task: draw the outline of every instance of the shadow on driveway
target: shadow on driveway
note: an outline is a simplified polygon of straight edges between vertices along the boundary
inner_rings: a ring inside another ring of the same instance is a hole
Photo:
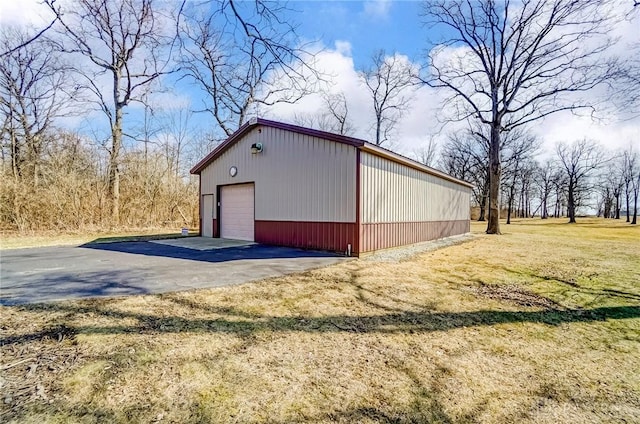
[[[19,282],[15,282],[7,287],[3,279],[2,290],[0,294],[0,305],[6,306],[19,305],[40,302],[78,298],[127,296],[148,294],[152,293],[151,288],[145,286],[142,276],[139,272],[129,271],[110,270],[105,271],[74,273],[65,273],[55,272],[41,275],[36,278],[26,278]]]
[[[169,258],[200,261],[213,263],[243,260],[278,259],[317,258],[337,258],[342,256],[335,253],[255,244],[236,247],[209,249],[211,250],[200,250],[144,241],[134,242],[88,243],[79,247],[85,248],[150,256],[157,256]]]
[[[130,242],[90,243],[77,247],[57,247],[5,250],[0,257],[0,305],[14,305],[93,297],[151,294],[234,285],[299,272],[330,265],[347,259],[331,253],[261,245],[251,245],[209,250],[199,250],[143,241]]]

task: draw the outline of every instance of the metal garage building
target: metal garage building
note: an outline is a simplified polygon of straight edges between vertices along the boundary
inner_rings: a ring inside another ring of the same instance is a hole
[[[254,118],[216,148],[192,169],[191,173],[200,175],[200,227],[202,236],[248,240],[268,244],[346,252],[349,248],[354,255],[366,252],[466,233],[470,230],[470,197],[472,185],[375,145],[362,140],[258,118]]]

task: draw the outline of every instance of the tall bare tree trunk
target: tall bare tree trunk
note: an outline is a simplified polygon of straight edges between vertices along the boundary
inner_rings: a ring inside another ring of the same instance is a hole
[[[513,208],[513,202],[515,194],[515,181],[513,181],[511,186],[509,189],[508,207],[507,214],[507,219],[506,224],[511,224],[511,216]]]
[[[494,122],[491,129],[491,135],[489,151],[489,216],[486,234],[501,234],[499,222],[500,216],[500,181],[501,177],[500,148],[500,125]]]
[[[630,198],[629,183],[627,183],[626,186],[626,222],[630,222]]]
[[[568,187],[568,199],[567,212],[569,220],[569,223],[576,223],[575,214],[575,197],[574,193],[575,187],[575,183],[572,181],[570,181]]]
[[[122,142],[122,123],[123,113],[122,106],[117,97],[117,87],[114,92],[116,108],[115,113],[115,117],[112,129],[112,147],[110,152],[109,165],[108,190],[112,209],[111,211],[112,225],[117,227],[120,223],[120,207],[119,203],[120,193],[120,188],[119,184],[120,180],[119,158]]]
[[[21,175],[20,160],[21,154],[20,147],[18,144],[18,139],[12,127],[10,131],[11,145],[11,162],[14,179],[17,181]],[[627,198],[627,205],[628,203],[628,196]]]
[[[482,199],[480,203],[480,215],[478,219],[479,222],[485,222],[486,220],[486,211],[488,203],[488,199],[489,185],[488,178],[484,183],[482,195]]]
[[[637,224],[638,206],[638,200],[640,189],[640,175],[638,175],[637,180],[633,189],[634,199],[634,208],[633,217],[631,223],[631,224],[635,225]]]

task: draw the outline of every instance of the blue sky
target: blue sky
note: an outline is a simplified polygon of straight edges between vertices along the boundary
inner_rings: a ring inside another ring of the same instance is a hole
[[[348,100],[351,118],[356,128],[355,136],[370,140],[373,115],[370,98],[363,84],[358,80],[357,71],[368,65],[371,54],[378,49],[385,49],[388,54],[399,53],[410,64],[420,67],[432,42],[437,41],[438,34],[425,27],[420,16],[422,3],[418,1],[373,0],[369,1],[292,1],[287,4],[292,9],[287,16],[291,23],[298,25],[298,35],[306,42],[316,41],[315,49],[322,48],[318,55],[318,62],[332,77],[333,91],[343,93]],[[640,143],[640,118],[625,120],[614,114],[599,122],[562,112],[539,122],[532,129],[543,140],[547,151],[552,153],[555,143],[587,137],[592,138],[609,147],[618,148]],[[430,139],[445,140],[447,131],[456,130],[450,126],[443,129],[437,120],[445,94],[423,86],[415,89],[410,107],[399,123],[392,148],[407,155],[426,145]],[[40,25],[49,18],[37,0],[0,0],[0,25],[11,23]],[[259,109],[259,116],[290,121],[297,113],[316,114],[322,107],[321,96],[312,95],[295,105],[282,105],[267,110]],[[202,95],[199,90],[183,81],[170,92],[157,95],[157,103],[163,105],[183,105],[197,110]],[[615,28],[615,35],[627,42],[638,41],[637,20],[628,22]],[[103,123],[103,117],[99,114],[80,122],[72,121],[66,125],[76,125],[87,130]],[[213,121],[205,114],[197,114],[194,123],[201,128],[213,127]],[[138,114],[133,106],[127,118],[135,119]]]
[[[336,41],[348,41],[352,47],[352,54],[356,68],[366,66],[371,55],[376,49],[385,49],[388,53],[399,52],[414,60],[420,59],[428,45],[427,28],[423,28],[420,16],[421,1],[294,1],[289,3],[290,8],[301,13],[292,13],[292,19],[300,23],[299,35],[306,39],[320,39],[325,46],[333,46]]]

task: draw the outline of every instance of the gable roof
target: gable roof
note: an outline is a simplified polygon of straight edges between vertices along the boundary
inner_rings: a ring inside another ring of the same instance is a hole
[[[193,167],[190,171],[191,174],[198,174],[208,165],[245,135],[257,126],[264,126],[283,130],[301,134],[324,139],[357,147],[363,146],[367,141],[337,134],[289,124],[260,118],[253,118],[243,125],[210,153]]]
[[[416,161],[364,140],[332,133],[280,122],[259,118],[253,118],[243,125],[190,170],[190,174],[200,174],[206,167],[245,135],[253,129],[259,126],[264,126],[319,138],[353,146],[360,150],[367,152],[430,174],[444,179],[470,188],[475,186],[467,181],[461,180],[443,172],[422,164]]]

